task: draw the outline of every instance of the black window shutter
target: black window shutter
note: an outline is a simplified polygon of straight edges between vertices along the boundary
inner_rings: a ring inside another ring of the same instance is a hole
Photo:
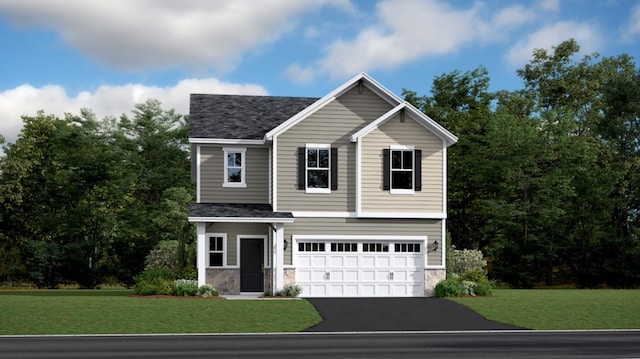
[[[306,148],[304,147],[299,147],[298,150],[298,189],[301,190],[305,190],[306,184]]]
[[[390,190],[390,150],[388,149],[383,149],[383,190]]]
[[[335,148],[331,148],[331,170],[330,168],[331,174],[331,190],[337,190],[338,188],[338,148],[333,147]]]
[[[422,150],[414,150],[414,157],[415,155],[414,162],[415,160],[414,167],[414,179],[415,183],[414,187],[415,191],[421,191],[422,189],[421,168]]]

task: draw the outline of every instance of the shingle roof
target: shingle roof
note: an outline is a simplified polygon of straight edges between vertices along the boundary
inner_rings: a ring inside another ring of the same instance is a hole
[[[228,95],[199,94],[191,94],[190,100],[189,133],[190,138],[244,139],[259,140],[263,138],[265,134],[318,100],[319,98],[263,96]]]
[[[189,217],[206,218],[260,218],[283,219],[294,219],[292,213],[288,212],[274,212],[271,205],[267,204],[247,204],[225,203],[192,203],[189,207]]]

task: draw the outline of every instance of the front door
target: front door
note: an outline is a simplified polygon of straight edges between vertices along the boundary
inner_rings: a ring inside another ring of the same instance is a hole
[[[264,267],[264,240],[260,238],[261,239],[241,239],[240,273],[241,277],[240,288],[242,292],[260,292],[264,291],[264,275],[263,271]]]

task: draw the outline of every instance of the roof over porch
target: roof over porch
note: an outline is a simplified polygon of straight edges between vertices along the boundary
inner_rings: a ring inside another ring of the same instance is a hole
[[[189,207],[188,217],[190,222],[241,222],[264,223],[291,223],[295,221],[292,212],[274,212],[272,206],[268,204],[248,204],[226,203],[192,203]]]

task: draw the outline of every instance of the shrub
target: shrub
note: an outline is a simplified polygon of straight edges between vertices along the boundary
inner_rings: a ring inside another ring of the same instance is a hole
[[[196,280],[188,279],[177,279],[175,282],[175,295],[180,296],[195,296],[198,291],[198,285]]]
[[[476,295],[481,296],[489,296],[493,294],[493,292],[494,286],[492,282],[486,279],[484,280],[476,283],[476,285],[474,289]]]
[[[198,296],[205,297],[218,296],[218,292],[212,285],[208,284],[204,284],[198,288],[197,293]]]
[[[157,246],[157,247],[149,252],[145,259],[145,270],[163,269],[174,272],[178,269],[178,241],[171,240],[169,241],[161,241]]]
[[[280,296],[295,297],[302,293],[302,287],[296,284],[288,284],[283,287],[283,289],[276,295]]]
[[[449,252],[450,258],[449,264],[450,266],[449,271],[453,274],[463,277],[467,273],[473,271],[483,271],[487,264],[487,261],[483,257],[481,250],[472,250],[466,249],[462,250],[458,250],[453,247],[450,254]]]
[[[474,296],[476,295],[475,291],[475,287],[477,286],[476,282],[463,280],[460,284],[461,291],[461,295],[465,295]]]
[[[139,275],[134,277],[135,285],[134,293],[137,295],[174,295],[175,289],[176,287],[174,274],[165,269],[156,269],[152,270],[146,270]]]
[[[438,297],[452,297],[459,296],[462,294],[460,281],[455,279],[446,279],[439,282],[435,287],[435,295]]]

